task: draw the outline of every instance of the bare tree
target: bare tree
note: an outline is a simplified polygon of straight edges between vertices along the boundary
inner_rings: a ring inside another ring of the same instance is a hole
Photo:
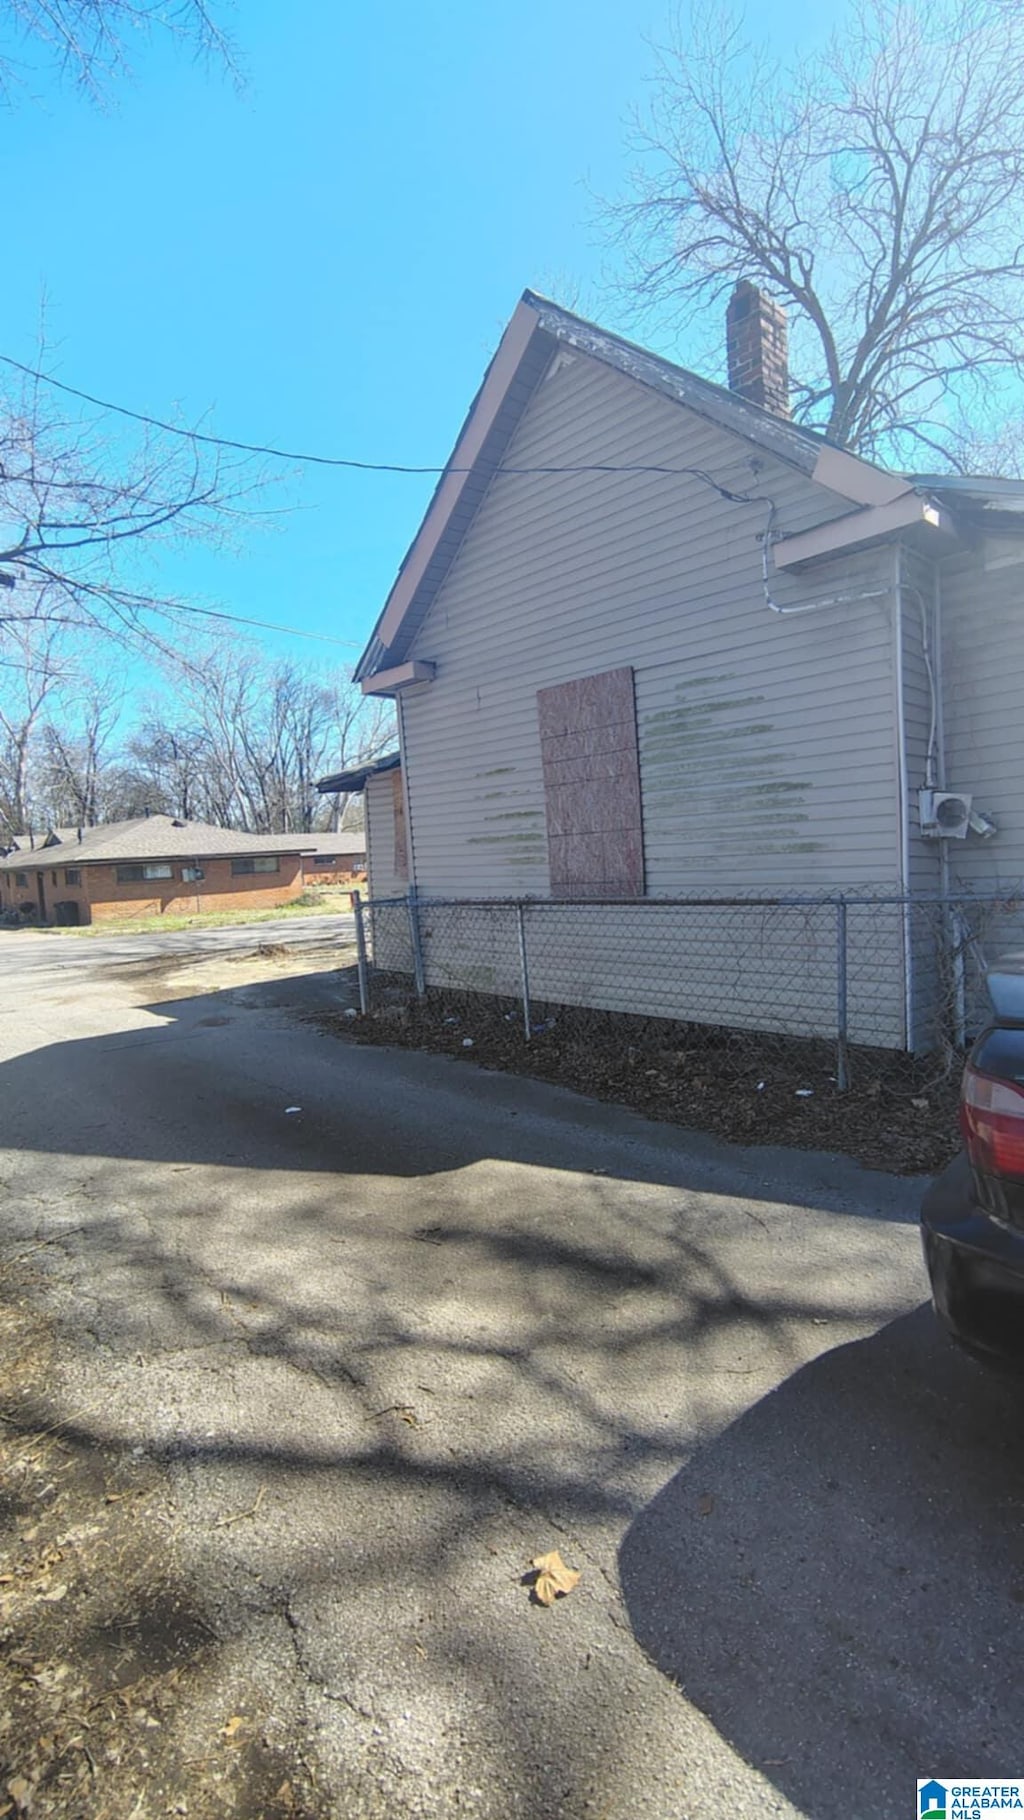
[[[128,818],[146,811],[168,813],[186,820],[209,819],[206,790],[208,750],[202,729],[195,724],[169,723],[157,708],[151,708],[128,742],[125,755],[117,766],[110,787],[111,798],[117,802],[117,818]]]
[[[266,479],[248,460],[231,457],[189,435],[145,431],[131,440],[120,421],[109,431],[83,413],[62,411],[38,374],[48,364],[43,338],[34,368],[22,367],[7,354],[0,396],[0,659],[16,663],[19,638],[42,626],[98,630],[161,648],[160,624],[184,609],[184,601],[147,589],[137,558],[142,550],[169,539],[224,537]],[[234,70],[232,46],[206,0],[0,0],[0,99],[9,100],[37,52],[97,99],[109,80],[128,71],[131,54],[148,35],[166,35]]]
[[[186,647],[163,663],[164,678],[124,739],[125,697],[116,675],[97,669],[97,644],[80,648],[66,628],[45,623],[9,628],[6,649],[17,653],[0,666],[0,849],[10,835],[54,826],[89,825],[157,811],[255,832],[289,832],[340,827],[347,799],[325,800],[316,793],[316,780],[326,772],[374,758],[395,739],[390,703],[363,699],[348,670],[312,667],[270,658],[249,640],[225,636]]]
[[[0,91],[8,95],[26,79],[34,57],[41,52],[45,63],[55,66],[95,99],[102,97],[111,78],[128,72],[141,39],[160,34],[177,40],[186,48],[233,71],[236,67],[233,45],[205,0],[8,0],[0,9]]]
[[[309,831],[315,824],[338,826],[345,804],[319,798],[315,780],[326,772],[379,755],[395,737],[390,704],[363,699],[348,670],[324,669],[269,659],[246,640],[225,637],[192,649],[165,667],[167,687],[150,705],[128,746],[128,770],[135,790],[145,779],[150,806],[255,832]]]
[[[106,437],[94,421],[59,408],[40,379],[29,375],[0,397],[0,644],[8,631],[45,625],[101,632],[168,651],[168,627],[189,605],[175,596],[148,589],[138,573],[140,552],[173,540],[224,540],[247,514],[266,477],[248,459],[231,457],[192,438],[145,432],[138,438]]]
[[[123,705],[123,693],[113,677],[93,676],[76,691],[65,686],[59,690],[60,717],[51,717],[41,728],[33,766],[33,793],[35,805],[42,807],[49,826],[92,826],[105,819],[117,819],[118,807],[110,798],[114,774],[111,764],[111,747]]]
[[[60,628],[46,625],[16,628],[6,639],[0,687],[0,847],[7,847],[10,836],[28,832],[33,823],[32,782],[33,759],[43,713],[51,699],[70,678]]]
[[[615,213],[631,261],[627,285],[635,301],[681,327],[715,318],[735,279],[751,278],[789,308],[795,416],[851,449],[895,463],[967,466],[976,425],[989,437],[1024,375],[1024,241],[1020,216],[1024,182],[1024,34],[1019,0],[855,0],[851,24],[791,73],[746,42],[740,25],[713,3],[689,17],[661,58],[651,111],[642,127],[635,195]]]

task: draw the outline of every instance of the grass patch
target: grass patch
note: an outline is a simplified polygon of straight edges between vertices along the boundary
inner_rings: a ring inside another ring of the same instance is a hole
[[[347,888],[307,890],[290,902],[273,908],[220,911],[187,914],[169,913],[119,919],[105,919],[87,926],[71,927],[40,927],[30,923],[25,926],[36,933],[64,937],[92,938],[121,934],[179,932],[195,928],[208,929],[256,924],[319,915],[336,915],[350,912],[350,893]]]

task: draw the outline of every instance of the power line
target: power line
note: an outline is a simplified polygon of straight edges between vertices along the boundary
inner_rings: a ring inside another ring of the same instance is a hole
[[[164,608],[154,609],[172,614],[177,611],[194,613],[211,618],[229,621],[293,636],[297,636],[350,649],[361,649],[362,645],[358,641],[342,640],[320,633],[260,620],[222,610],[203,607],[188,603],[175,603]]]
[[[188,429],[86,392],[2,353],[0,361],[28,377],[100,409],[194,443],[289,462],[364,472],[436,477],[447,474],[468,474],[474,470],[469,467],[383,463],[290,450],[223,437]],[[760,495],[736,492],[722,485],[704,469],[660,464],[584,464],[528,466],[497,466],[495,473],[520,476],[586,474],[648,474],[697,478],[731,504],[765,503]]]
[[[5,354],[0,354],[0,361],[26,376],[100,409],[193,442],[292,462],[373,472],[384,472],[415,475],[437,475],[445,472],[445,468],[396,464],[380,464],[351,459],[285,450],[268,445],[250,443],[192,430],[101,398],[18,361]]]

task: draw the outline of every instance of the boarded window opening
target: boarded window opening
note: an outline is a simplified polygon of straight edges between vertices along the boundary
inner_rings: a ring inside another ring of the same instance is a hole
[[[551,891],[557,895],[587,897],[639,897],[645,892],[641,799],[633,670],[626,667],[540,690],[537,697],[545,796]]]

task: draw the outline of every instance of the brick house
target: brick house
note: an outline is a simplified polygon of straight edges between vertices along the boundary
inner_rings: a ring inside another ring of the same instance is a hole
[[[366,836],[362,830],[341,830],[334,832],[304,834],[303,870],[305,881],[308,885],[356,886],[366,878]]]
[[[157,913],[192,914],[230,909],[275,907],[299,896],[304,888],[303,855],[313,851],[314,837],[299,835],[251,835],[161,814],[79,831],[62,829],[51,833],[43,844],[26,850],[24,837],[19,837],[19,847],[0,860],[0,910],[43,923],[83,924]]]

